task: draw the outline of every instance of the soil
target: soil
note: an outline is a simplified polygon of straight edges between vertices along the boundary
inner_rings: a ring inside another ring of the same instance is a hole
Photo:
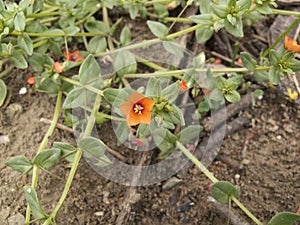
[[[238,186],[241,192],[240,201],[256,216],[265,223],[277,213],[284,211],[295,212],[300,205],[300,133],[300,108],[299,104],[287,100],[281,91],[274,89],[265,89],[265,94],[261,100],[256,100],[254,105],[241,112],[238,116],[246,116],[251,119],[251,123],[223,140],[220,150],[219,155],[225,156],[227,160],[215,159],[208,169],[220,180],[229,181]],[[10,99],[7,105],[1,108],[0,115],[0,135],[3,139],[6,134],[10,142],[0,143],[0,225],[22,224],[21,219],[25,214],[26,206],[22,186],[30,181],[31,177],[20,177],[20,174],[5,166],[5,162],[13,156],[24,155],[29,159],[33,158],[49,125],[40,122],[41,118],[51,119],[55,104],[55,99],[49,97],[45,94],[38,92],[31,86],[25,83],[27,78],[32,75],[30,70],[24,71],[16,70],[4,79],[10,90]],[[135,188],[140,200],[133,204],[129,214],[123,224],[184,224],[217,225],[226,224],[227,220],[226,214],[222,213],[222,206],[213,203],[209,197],[209,180],[193,166],[185,176],[180,178],[178,183],[169,189],[164,189],[163,186],[168,180],[149,186]],[[82,160],[73,183],[68,197],[57,217],[57,225],[78,225],[115,224],[121,209],[122,204],[130,187],[115,183],[101,176],[92,169],[86,161]],[[69,172],[68,164],[62,161],[51,170],[51,174],[40,171],[37,193],[43,207],[47,213],[55,206],[62,191],[64,182]],[[49,147],[55,141],[62,141],[75,144],[73,135],[63,130],[56,129],[49,142]],[[116,136],[108,124],[98,128],[103,131],[103,138],[108,146],[116,146]],[[248,224],[255,224],[233,204],[233,217],[241,217]],[[26,87],[28,92],[23,95],[18,94],[21,87]],[[60,123],[64,122],[61,116]]]

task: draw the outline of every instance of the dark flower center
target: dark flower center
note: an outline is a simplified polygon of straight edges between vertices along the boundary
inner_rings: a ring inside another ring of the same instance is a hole
[[[134,113],[137,114],[142,114],[142,112],[144,109],[143,105],[139,103],[135,103],[137,104],[134,104],[133,109]]]

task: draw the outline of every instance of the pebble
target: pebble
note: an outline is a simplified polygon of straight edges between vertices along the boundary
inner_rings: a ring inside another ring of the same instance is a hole
[[[280,139],[281,141],[282,137],[281,135],[277,135],[276,137],[279,141]]]
[[[5,112],[8,118],[9,117],[11,119],[15,118],[13,117],[17,118],[23,111],[23,108],[21,104],[17,103],[12,103],[14,104],[10,104],[7,108]]]
[[[23,215],[19,213],[18,213],[14,215],[10,217],[9,217],[7,221],[8,221],[8,225],[21,225],[25,224],[25,219]]]
[[[95,212],[94,215],[97,216],[104,216],[104,212],[102,211],[98,211],[100,212]]]
[[[179,183],[183,181],[182,180],[176,177],[171,177],[171,178],[166,181],[166,182],[162,187],[163,190],[170,189]]]
[[[22,95],[26,94],[27,92],[27,91],[26,87],[22,87],[19,91],[19,94]]]

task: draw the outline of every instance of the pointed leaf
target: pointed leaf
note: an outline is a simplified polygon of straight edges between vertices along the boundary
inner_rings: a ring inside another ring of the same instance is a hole
[[[25,58],[22,53],[21,53],[17,51],[13,51],[12,55],[8,60],[18,68],[24,69],[27,68],[28,65],[26,60],[25,59]]]
[[[88,44],[88,51],[93,54],[98,54],[102,52],[105,52],[107,47],[107,45],[106,38],[102,37],[96,37],[98,36],[91,38]]]
[[[234,90],[230,92],[225,94],[224,96],[227,101],[232,103],[236,103],[240,101],[240,94],[235,90]]]
[[[135,73],[137,69],[137,64],[135,58],[132,53],[126,50],[122,49],[117,55],[114,61],[113,66],[115,70],[119,76],[123,76],[125,74]]]
[[[180,90],[180,86],[179,81],[178,81],[174,83],[170,85],[169,85],[165,88],[162,90],[161,95],[162,98],[172,103],[172,102],[176,101],[175,100],[178,96]]]
[[[32,165],[30,161],[24,156],[17,156],[12,158],[5,163],[6,166],[10,167],[16,171],[23,173],[26,172],[30,172],[30,170],[32,167]]]
[[[25,28],[25,17],[23,12],[21,11],[22,12],[17,12],[16,17],[15,15],[14,22],[15,30],[19,31],[23,31]]]
[[[178,133],[179,141],[179,142],[184,143],[185,143],[199,137],[200,132],[203,130],[203,127],[199,125],[191,125],[180,131],[179,135]]]
[[[23,187],[24,192],[25,196],[26,199],[29,205],[33,215],[35,219],[42,219],[47,217],[46,213],[44,211],[41,206],[40,207],[39,201],[37,197],[36,191],[31,187],[27,185]]]
[[[198,29],[197,29],[195,34],[197,42],[200,43],[204,43],[209,40],[212,36],[214,31],[213,28],[206,26],[204,26],[202,27]]]
[[[249,70],[253,72],[255,71],[256,61],[252,58],[250,54],[246,52],[242,52],[240,55],[242,61],[244,66]]]
[[[120,41],[123,46],[129,44],[131,41],[131,34],[130,30],[126,25],[122,30],[120,36]]]
[[[237,197],[239,196],[239,192],[237,188],[233,185],[230,183],[226,181],[219,181],[212,185],[211,192],[212,197],[216,199],[219,202],[223,204],[227,204],[230,200],[232,196]]]
[[[163,47],[169,52],[181,58],[184,56],[184,52],[182,48],[182,47],[178,41],[174,40],[170,40],[168,41],[163,41]]]
[[[17,41],[19,47],[23,50],[29,55],[32,55],[33,51],[33,45],[32,41],[28,35],[27,33],[23,33],[22,36],[18,36]]]
[[[276,215],[269,221],[267,225],[292,225],[297,221],[300,219],[300,215],[295,213],[287,212],[281,212]]]
[[[110,31],[110,27],[105,23],[101,21],[87,21],[84,25],[87,30],[92,33],[103,33],[103,34],[111,32]]]
[[[115,132],[116,132],[116,136],[118,141],[118,145],[121,145],[122,144],[127,140],[130,133],[130,128],[127,123],[126,121],[122,122],[118,125],[118,126]]]
[[[3,80],[0,79],[0,107],[3,105],[6,98],[7,92],[7,88]]]
[[[33,164],[35,164],[47,170],[51,168],[58,162],[60,155],[61,154],[59,149],[54,148],[52,149],[48,149],[41,152],[37,154],[33,160]]]
[[[163,24],[159,22],[153,21],[147,21],[147,24],[153,34],[157,37],[161,39],[164,39],[166,36],[168,32],[168,28]]]
[[[148,82],[147,85],[145,95],[148,96],[152,96],[156,97],[161,96],[162,89],[161,87],[160,80],[156,78],[152,77],[151,77]]]
[[[225,28],[229,33],[237,37],[243,37],[244,35],[243,30],[243,26],[242,19],[240,18],[236,18],[235,25],[232,25],[231,21],[230,23],[226,18],[224,22]]]
[[[84,106],[84,104],[87,100],[86,96],[89,91],[86,90],[82,87],[76,87],[68,93],[67,97],[64,102],[63,104],[63,108],[67,109],[81,107],[79,106]]]
[[[75,153],[76,149],[75,147],[67,143],[61,142],[54,142],[53,145],[53,147],[61,150],[61,155],[63,158],[64,156],[66,160],[70,162],[73,162],[74,160]]]
[[[84,61],[80,67],[79,74],[79,78],[81,83],[84,84],[89,84],[94,82],[100,79],[100,67],[95,58],[90,54]]]
[[[101,158],[104,154],[106,149],[105,144],[100,140],[96,138],[92,137],[88,137],[81,139],[78,143],[78,147],[82,149],[85,153],[85,156],[88,158],[92,158],[101,159]]]

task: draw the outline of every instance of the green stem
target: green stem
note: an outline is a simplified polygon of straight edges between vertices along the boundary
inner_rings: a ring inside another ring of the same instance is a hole
[[[210,173],[204,165],[189,151],[178,141],[176,141],[176,146],[191,160],[200,170],[201,171],[210,179],[212,183],[214,183],[218,182],[218,179],[211,173]]]
[[[57,96],[56,105],[52,121],[50,126],[41,143],[37,152],[37,154],[44,150],[46,147],[48,143],[49,137],[51,136],[55,129],[59,116],[60,109],[62,100],[62,93],[63,92],[59,91]],[[37,186],[38,178],[38,167],[37,165],[33,165],[32,180],[31,187],[35,190]],[[30,220],[31,210],[28,204],[26,211],[26,222],[29,222]]]
[[[81,84],[80,82],[74,80],[60,75],[60,78],[65,81],[76,86],[78,86],[86,88],[86,89],[91,91],[97,94],[102,95],[103,95],[103,91],[100,90],[92,86],[88,85]]]
[[[120,122],[126,121],[126,119],[119,117],[113,116],[108,114],[104,114],[103,112],[102,116],[107,119],[118,121],[122,121]]]
[[[191,27],[185,29],[174,33],[172,34],[167,35],[165,39],[168,40],[169,40],[173,39],[177,37],[193,31],[199,29],[197,28],[201,28],[201,27],[205,25],[203,24],[198,24],[196,25],[195,25]]]
[[[203,164],[179,142],[177,140],[176,142],[176,146],[192,161],[200,170],[201,171],[214,183],[218,182],[218,180],[213,174],[209,172]],[[247,208],[237,199],[233,196],[232,195],[232,200],[239,206],[242,211],[258,225],[263,225]]]
[[[162,18],[156,14],[151,13],[147,13],[147,14],[149,17],[158,18],[166,22],[172,22],[177,21],[175,22],[189,23],[193,23],[193,21],[187,18],[183,18],[171,17],[162,17]]]
[[[26,15],[26,18],[38,18],[43,17],[54,16],[61,15],[61,12],[40,12],[42,13],[30,14]]]
[[[54,219],[61,208],[66,198],[69,191],[77,169],[82,156],[82,150],[80,149],[78,149],[75,155],[74,161],[73,161],[71,169],[66,182],[64,189],[60,198],[57,204],[46,221],[42,224],[44,225],[48,225],[52,223],[52,219]]]
[[[300,16],[300,12],[294,11],[285,10],[277,9],[272,9],[272,13],[274,14],[289,15]]]
[[[181,79],[180,75],[181,75],[188,71],[188,69],[183,69],[181,70],[161,71],[160,71],[153,73],[132,74],[125,74],[124,77],[127,78],[139,78],[156,77],[168,77],[172,76]],[[250,71],[246,68],[224,68],[220,69],[210,69],[211,72],[216,73],[237,73],[248,72]],[[256,71],[263,71],[268,70],[271,68],[268,66],[258,66],[257,68],[256,66]],[[196,69],[196,72],[203,73],[203,72],[207,72],[208,69],[204,68],[205,69]]]
[[[46,221],[42,224],[44,225],[48,225],[52,223],[50,222],[54,219],[61,208],[66,198],[71,186],[77,169],[79,164],[79,162],[83,154],[81,149],[78,149],[76,155],[66,182],[64,189],[60,198],[57,204]],[[91,114],[89,118],[88,117],[88,122],[82,137],[83,138],[90,136],[90,135],[95,124],[95,118],[100,106],[102,95],[98,94],[94,103],[93,109]]]
[[[11,72],[14,67],[14,65],[10,65],[10,66],[0,73],[0,78],[4,77],[5,76]]]
[[[263,53],[261,56],[262,57],[266,57],[273,48],[281,41],[284,37],[285,36],[293,29],[293,27],[297,25],[300,20],[300,13],[299,15],[287,29],[282,33],[270,47],[265,51]]]
[[[166,70],[166,68],[160,66],[155,63],[154,63],[142,58],[142,57],[135,55],[134,54],[135,59],[145,65],[153,69],[158,70]]]
[[[233,196],[231,198],[247,216],[253,220],[251,221],[253,221],[258,225],[263,225],[263,223],[258,220],[243,204],[237,199]]]
[[[29,36],[34,37],[54,37],[52,38],[59,37],[64,37],[67,35],[64,33],[27,33]],[[66,36],[75,37],[80,37],[85,36],[89,37],[98,36],[103,37],[107,36],[106,34],[102,33],[93,33],[85,32],[81,32],[73,35],[68,35]],[[17,36],[22,36],[23,34],[22,32],[18,31],[13,31],[13,32],[9,34]]]

